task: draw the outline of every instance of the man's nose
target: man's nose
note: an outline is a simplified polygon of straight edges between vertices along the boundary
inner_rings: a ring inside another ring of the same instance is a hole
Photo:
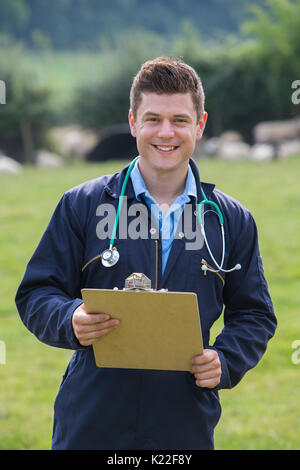
[[[174,135],[174,130],[172,124],[169,120],[166,119],[161,121],[159,129],[158,136],[162,138],[172,138]]]

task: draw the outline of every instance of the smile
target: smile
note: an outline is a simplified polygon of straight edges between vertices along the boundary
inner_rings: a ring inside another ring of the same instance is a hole
[[[169,146],[157,145],[153,145],[156,149],[162,152],[169,152],[173,151],[179,147],[177,146]]]

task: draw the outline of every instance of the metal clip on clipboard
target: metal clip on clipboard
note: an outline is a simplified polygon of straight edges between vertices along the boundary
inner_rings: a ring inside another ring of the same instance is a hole
[[[129,276],[125,279],[125,286],[122,290],[129,291],[154,291],[154,290],[151,286],[151,280],[143,273],[138,273],[134,272]],[[162,289],[157,292],[166,292],[169,290],[167,289]],[[113,290],[119,290],[116,286]]]

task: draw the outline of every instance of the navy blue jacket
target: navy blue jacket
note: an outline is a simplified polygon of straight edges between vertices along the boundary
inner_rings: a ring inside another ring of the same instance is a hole
[[[213,265],[205,245],[199,250],[185,250],[185,236],[175,238],[163,277],[160,268],[156,279],[156,259],[158,242],[158,259],[160,263],[160,241],[150,233],[148,238],[116,239],[116,245],[120,253],[119,263],[111,268],[103,268],[100,257],[86,264],[109,246],[109,239],[101,240],[97,236],[97,225],[101,219],[97,210],[101,204],[112,204],[117,208],[120,191],[128,166],[119,173],[100,177],[73,188],[63,195],[37,248],[29,262],[16,296],[16,304],[23,322],[42,342],[52,346],[75,350],[62,381],[54,407],[53,449],[156,449],[213,449],[213,432],[221,413],[218,390],[235,386],[249,369],[253,368],[261,358],[276,328],[276,320],[263,271],[255,222],[247,209],[234,199],[215,189],[214,185],[202,183],[207,198],[218,204],[223,214],[226,242],[225,268],[240,263],[243,269],[223,275],[201,270],[203,262]],[[72,330],[72,313],[82,303],[81,288],[124,288],[124,280],[133,272],[144,272],[158,289],[166,288],[170,291],[188,291],[197,293],[204,346],[213,348],[218,352],[222,367],[221,383],[214,389],[199,388],[190,372],[96,368],[92,347],[81,347]],[[215,258],[221,260],[222,249],[219,218],[209,209],[205,217],[206,234]],[[210,345],[209,329],[222,313],[224,306],[224,327],[214,343]],[[202,199],[199,174],[195,163],[191,158],[190,163],[197,182],[198,201],[193,201],[193,211]],[[128,208],[136,201],[130,178],[126,192]],[[193,217],[193,230],[198,221]]]

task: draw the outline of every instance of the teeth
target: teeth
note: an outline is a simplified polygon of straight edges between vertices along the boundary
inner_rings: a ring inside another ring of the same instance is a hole
[[[160,146],[156,146],[159,150],[166,151],[170,151],[175,149],[175,146],[165,147]]]

